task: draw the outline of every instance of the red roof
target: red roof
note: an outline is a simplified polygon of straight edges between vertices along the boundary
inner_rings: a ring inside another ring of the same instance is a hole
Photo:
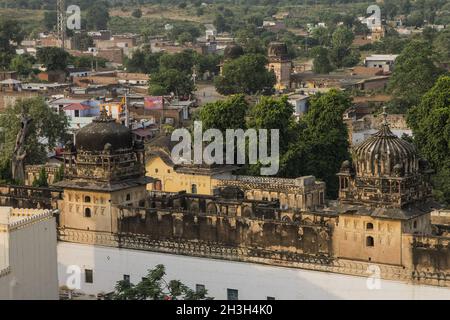
[[[82,103],[73,103],[69,105],[68,105],[62,109],[66,110],[64,111],[82,110],[90,110],[90,106],[81,104]]]

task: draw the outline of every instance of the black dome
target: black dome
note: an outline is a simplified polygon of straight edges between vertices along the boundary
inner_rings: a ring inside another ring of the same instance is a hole
[[[75,138],[77,151],[91,151],[100,152],[106,150],[114,151],[122,149],[130,149],[133,147],[132,134],[130,129],[123,125],[118,123],[113,119],[103,114],[102,115],[78,131]]]

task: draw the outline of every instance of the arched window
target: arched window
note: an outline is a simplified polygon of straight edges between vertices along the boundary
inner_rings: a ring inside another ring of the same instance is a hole
[[[126,197],[126,201],[130,201],[131,199],[131,194],[127,194]]]
[[[417,227],[417,221],[414,221],[413,224],[413,228],[416,229]]]
[[[86,203],[90,203],[91,201],[91,200],[90,196],[85,196],[84,199],[85,204]]]
[[[91,209],[89,208],[85,208],[84,215],[86,217],[90,218],[91,216]]]
[[[366,226],[366,230],[373,230],[374,227],[372,223],[367,223]]]
[[[366,246],[369,247],[373,247],[374,245],[374,238],[370,236],[366,237]]]
[[[191,193],[193,194],[197,194],[197,185],[196,184],[192,184],[191,189]]]

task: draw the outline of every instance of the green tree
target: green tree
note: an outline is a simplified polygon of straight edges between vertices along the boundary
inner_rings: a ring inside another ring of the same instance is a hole
[[[48,187],[48,176],[47,174],[44,166],[42,166],[39,172],[38,178],[33,181],[32,186],[34,187],[38,187],[42,188],[43,187]]]
[[[326,48],[322,47],[316,47],[313,54],[314,58],[313,67],[313,71],[316,73],[322,74],[326,74],[332,71],[333,71],[333,67],[330,62],[329,56],[329,52]]]
[[[194,42],[195,39],[194,38],[189,32],[182,32],[178,37],[178,39],[177,39],[180,44],[184,44],[190,42]]]
[[[402,109],[407,109],[412,106],[418,104],[423,94],[429,90],[442,72],[434,63],[432,59],[432,51],[428,43],[421,41],[411,41],[403,50],[401,54],[397,58],[393,74],[389,82],[389,89],[395,97],[394,103],[400,104]]]
[[[317,27],[312,30],[311,36],[315,39],[316,39],[319,45],[322,46],[330,46],[331,44],[331,34],[329,29],[325,27]]]
[[[88,8],[86,13],[87,29],[90,30],[102,30],[107,29],[110,17],[109,12],[108,3],[101,1],[96,1]]]
[[[54,10],[50,11],[46,11],[44,14],[44,18],[43,23],[47,31],[52,31],[56,28],[57,22],[57,12]]]
[[[199,16],[203,16],[204,14],[204,8],[199,7],[199,8],[196,9],[196,15]]]
[[[227,31],[229,31],[229,25],[228,25],[226,20],[223,15],[219,14],[217,14],[213,22],[213,23],[217,30],[217,32],[221,33]]]
[[[436,60],[442,65],[450,65],[450,30],[446,29],[438,33],[436,37],[433,42],[433,48],[436,56]]]
[[[304,128],[299,140],[300,159],[303,159],[303,175],[310,174],[326,182],[328,196],[334,198],[337,196],[338,188],[338,180],[336,174],[339,172],[342,162],[350,158],[348,151],[349,145],[347,128],[343,120],[343,115],[345,111],[352,106],[352,99],[348,94],[338,90],[333,89],[325,94],[318,94],[311,97],[309,103],[310,107],[307,113],[301,120],[301,127]]]
[[[67,68],[69,57],[70,55],[64,50],[60,48],[56,47],[41,47],[43,48],[38,48],[37,53],[37,61],[42,64],[46,67],[48,71],[63,70]]]
[[[245,99],[245,95],[234,95],[227,98],[226,100],[209,103],[202,107],[197,117],[202,121],[203,128],[206,130],[211,128],[220,130],[224,132],[228,129],[246,129],[246,114],[249,108],[249,105]]]
[[[160,57],[160,69],[174,69],[179,71],[191,74],[196,61],[197,52],[190,50],[183,50],[182,52],[173,54],[165,54]]]
[[[143,50],[137,49],[133,54],[133,56],[125,61],[126,70],[130,72],[139,72],[149,74],[159,71],[160,62],[160,58],[164,54],[159,52],[157,53],[153,53],[148,50]]]
[[[218,66],[220,62],[221,57],[219,55],[215,54],[207,54],[205,55],[197,55],[196,64],[198,66],[198,70],[201,74],[202,73],[209,71],[215,74],[217,74],[219,70]]]
[[[419,104],[410,109],[407,116],[407,121],[412,130],[414,135],[414,141],[417,146],[420,153],[429,161],[436,171],[436,176],[433,180],[435,185],[437,198],[450,206],[450,166],[450,76],[442,76],[437,80],[435,84],[422,98]]]
[[[164,278],[166,274],[164,265],[158,265],[153,269],[149,269],[147,276],[142,279],[142,281],[135,285],[128,281],[124,280],[118,281],[116,285],[114,294],[112,296],[112,300],[208,300],[213,298],[207,298],[207,290],[202,290],[198,292],[191,289],[178,280],[166,281]]]
[[[279,129],[280,149],[280,153],[284,153],[288,148],[293,139],[293,128],[295,127],[295,123],[293,115],[294,109],[292,105],[288,101],[287,96],[280,97],[282,98],[268,97],[261,97],[261,100],[251,109],[248,122],[248,127],[258,129]]]
[[[132,15],[133,17],[138,19],[142,17],[142,11],[138,8],[137,8],[133,10]]]
[[[275,76],[273,72],[266,70],[267,60],[265,56],[258,54],[247,54],[228,62],[224,65],[222,75],[216,78],[215,85],[218,92],[225,95],[241,93],[247,94],[266,93],[271,93],[276,82]]]
[[[350,66],[348,60],[346,62],[345,58],[352,52],[350,47],[354,39],[354,35],[352,31],[348,28],[344,26],[339,26],[333,33],[331,43],[330,58],[333,64],[338,68]]]
[[[282,98],[270,97],[261,97],[261,100],[251,108],[247,123],[247,128],[260,129],[265,129],[269,130],[274,129],[278,130],[279,136],[279,154],[280,152],[279,176],[288,176],[285,169],[286,163],[285,159],[291,153],[297,137],[297,125],[293,116],[294,108],[288,101],[287,96],[280,97]],[[242,173],[252,175],[260,175],[261,164],[257,164],[255,165],[247,165],[242,171]]]
[[[168,34],[168,38],[173,41],[180,41],[180,36],[183,34],[190,34],[189,38],[194,42],[201,34],[201,32],[199,28],[195,25],[191,23],[184,22],[182,23],[178,23],[170,30]],[[183,37],[188,37],[187,35],[183,35]]]
[[[16,103],[7,107],[0,118],[0,126],[3,130],[3,143],[0,148],[0,168],[9,167],[17,136],[20,129],[21,123],[20,116],[23,112],[32,119],[29,130],[29,133],[25,141],[25,149],[27,155],[25,159],[25,164],[34,164],[45,163],[48,151],[52,150],[56,147],[57,143],[65,141],[67,137],[68,120],[65,114],[60,114],[53,111],[45,102],[42,98],[34,98],[21,100]]]
[[[181,96],[188,97],[195,90],[195,86],[191,76],[185,72],[181,72],[175,69],[164,69],[150,75],[149,86],[149,93],[152,95],[167,95],[172,93],[177,96]]]
[[[10,65],[10,69],[18,72],[19,75],[26,77],[30,75],[32,73],[33,69],[33,64],[35,63],[35,59],[33,56],[26,54],[22,54],[24,55],[16,55],[11,61]]]
[[[24,35],[20,25],[18,21],[7,19],[0,19],[0,68],[4,69],[9,67],[11,60],[15,54],[15,49],[18,44],[20,44],[23,39]]]

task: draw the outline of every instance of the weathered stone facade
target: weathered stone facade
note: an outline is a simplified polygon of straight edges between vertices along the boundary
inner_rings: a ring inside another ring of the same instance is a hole
[[[275,88],[278,90],[282,90],[289,89],[291,84],[292,61],[288,57],[287,47],[285,43],[275,42],[269,43],[268,54],[268,58],[269,62],[267,67],[269,71],[273,71],[276,77],[276,83]]]
[[[199,194],[183,191],[178,192],[148,191],[145,186],[152,181],[144,176],[145,157],[142,146],[133,143],[127,128],[121,127],[116,130],[112,120],[103,114],[92,127],[80,130],[76,138],[76,145],[68,144],[65,154],[66,180],[57,184],[64,196],[57,204],[61,212],[59,219],[59,240],[64,241],[240,261],[252,262],[366,276],[369,268],[376,265],[382,278],[445,286],[450,286],[449,238],[443,235],[445,227],[432,225],[430,215],[435,205],[431,200],[428,179],[429,171],[424,161],[418,158],[415,148],[391,134],[386,121],[380,131],[353,151],[353,162],[345,161],[339,174],[341,183],[338,203],[324,202],[323,195],[326,186],[312,177],[289,179],[247,177],[216,178],[217,184],[212,194]],[[29,194],[48,191],[35,189],[26,190]]]

